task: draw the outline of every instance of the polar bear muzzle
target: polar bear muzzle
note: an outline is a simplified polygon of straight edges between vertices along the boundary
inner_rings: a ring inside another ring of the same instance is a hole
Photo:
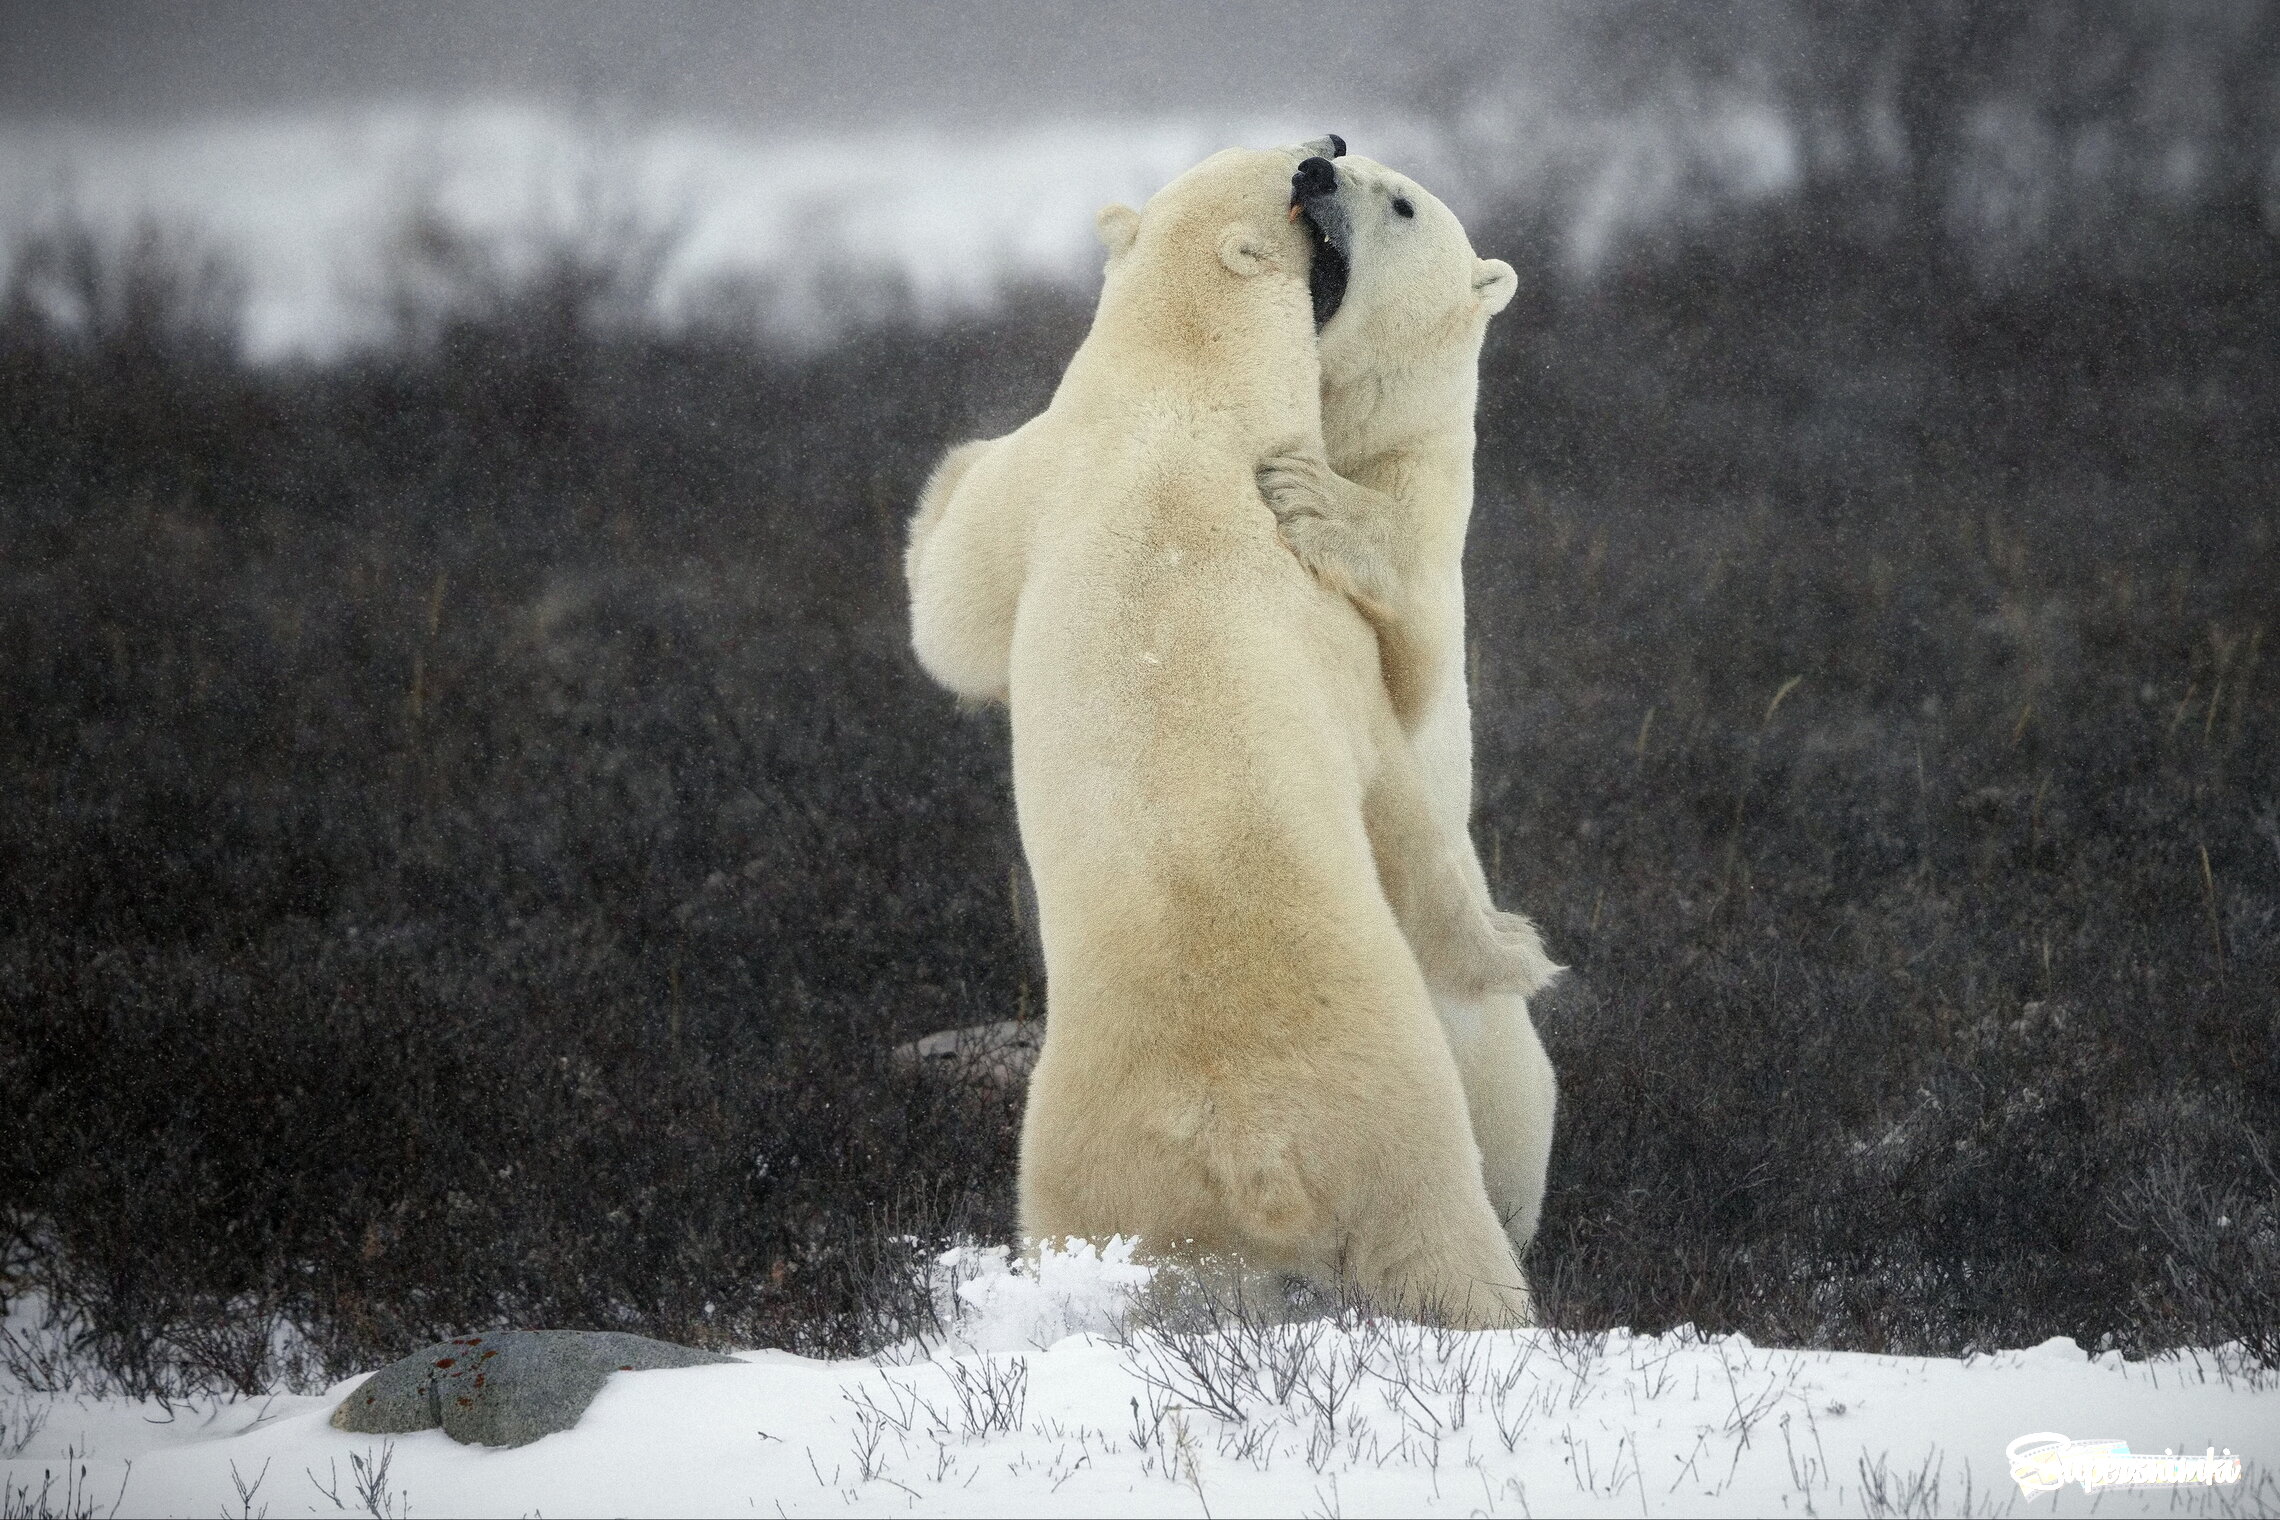
[[[1329,158],[1314,155],[1301,162],[1292,177],[1292,212],[1305,221],[1313,246],[1309,283],[1314,318],[1318,329],[1335,315],[1344,297],[1349,275],[1350,228],[1336,173]],[[1332,144],[1342,150],[1344,143],[1333,137]]]

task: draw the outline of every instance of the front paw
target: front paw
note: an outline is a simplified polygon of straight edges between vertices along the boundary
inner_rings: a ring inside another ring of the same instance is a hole
[[[1265,503],[1281,525],[1288,527],[1293,520],[1325,518],[1333,514],[1338,478],[1323,457],[1300,453],[1283,453],[1263,459],[1255,470],[1258,488]]]
[[[1524,916],[1489,908],[1482,913],[1487,934],[1475,990],[1481,993],[1505,993],[1529,996],[1549,985],[1563,969],[1549,959],[1536,926]]]
[[[1490,907],[1485,913],[1497,941],[1509,950],[1548,962],[1540,933],[1532,921],[1522,915]]]
[[[1375,533],[1380,521],[1370,515],[1371,500],[1368,494],[1336,474],[1321,456],[1293,453],[1270,456],[1257,467],[1260,494],[1276,520],[1282,540],[1304,568],[1338,591],[1370,603],[1385,603],[1393,594],[1395,577]]]

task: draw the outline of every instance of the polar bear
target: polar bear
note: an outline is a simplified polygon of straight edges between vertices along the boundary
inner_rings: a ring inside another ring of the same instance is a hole
[[[1324,1281],[1343,1274],[1385,1303],[1471,1325],[1526,1323],[1531,1309],[1519,1266],[1485,1190],[1461,1082],[1419,962],[1477,995],[1534,985],[1540,957],[1531,932],[1489,908],[1463,836],[1444,833],[1382,673],[1379,635],[1340,582],[1385,597],[1392,582],[1356,548],[1376,540],[1340,515],[1383,501],[1333,494],[1301,468],[1280,495],[1305,503],[1280,523],[1259,486],[1263,461],[1320,459],[1320,379],[1308,282],[1314,232],[1291,214],[1293,153],[1228,150],[1183,174],[1137,213],[1110,207],[1099,225],[1112,254],[1094,322],[1045,412],[1009,436],[952,450],[924,491],[908,549],[915,647],[928,672],[960,695],[1009,703],[1018,815],[1049,973],[1047,1025],[1024,1116],[1020,1178],[1022,1228],[1033,1240],[1135,1234],[1158,1251]]]
[[[1386,562],[1399,582],[1385,597],[1402,609],[1396,618],[1366,598],[1386,646],[1387,678],[1416,741],[1429,795],[1446,834],[1465,840],[1464,865],[1482,897],[1489,891],[1469,834],[1473,798],[1471,717],[1464,663],[1465,616],[1462,553],[1472,504],[1478,360],[1487,324],[1516,294],[1516,272],[1502,260],[1478,258],[1455,214],[1417,183],[1368,158],[1335,154],[1330,176],[1313,177],[1299,200],[1326,249],[1316,266],[1325,460],[1280,460],[1272,485],[1333,495],[1375,488],[1395,504],[1368,517],[1392,547]],[[1463,1079],[1490,1196],[1520,1250],[1533,1238],[1540,1215],[1557,1099],[1556,1081],[1528,1013],[1525,995],[1548,984],[1560,969],[1545,959],[1535,987],[1475,995],[1427,974]]]

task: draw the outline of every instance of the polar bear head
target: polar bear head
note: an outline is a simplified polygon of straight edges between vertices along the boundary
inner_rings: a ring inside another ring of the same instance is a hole
[[[1201,360],[1206,367],[1277,393],[1303,391],[1307,410],[1316,411],[1320,374],[1308,284],[1322,239],[1294,199],[1294,168],[1327,152],[1343,152],[1343,141],[1333,136],[1273,150],[1228,149],[1213,155],[1158,190],[1139,212],[1114,204],[1097,213],[1096,228],[1109,256],[1091,339],[1104,351]]]
[[[1512,301],[1518,278],[1509,263],[1477,257],[1459,220],[1442,202],[1407,177],[1365,157],[1303,159],[1293,178],[1293,199],[1318,243],[1311,281],[1325,385],[1326,427],[1368,425],[1372,431],[1456,415],[1449,387],[1463,387],[1461,415],[1470,421],[1472,380],[1487,321]],[[1336,425],[1327,414],[1334,410],[1359,412]]]
[[[1305,282],[1319,238],[1293,211],[1291,174],[1297,149],[1258,150],[1227,149],[1184,172],[1151,197],[1141,212],[1119,204],[1105,207],[1096,216],[1096,229],[1109,254],[1104,306],[1120,285],[1142,284],[1155,291],[1170,287],[1198,297],[1227,288],[1228,276],[1242,282],[1267,273],[1285,277],[1278,284]]]

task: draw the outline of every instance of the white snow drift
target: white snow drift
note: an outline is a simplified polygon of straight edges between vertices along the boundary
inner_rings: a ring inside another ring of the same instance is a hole
[[[1354,1317],[1161,1335],[1120,1328],[1148,1272],[1114,1250],[1051,1258],[1027,1271],[994,1252],[952,1252],[944,1274],[958,1301],[950,1338],[867,1361],[827,1362],[756,1351],[727,1366],[616,1375],[577,1428],[508,1451],[462,1446],[437,1431],[385,1441],[331,1430],[328,1414],[352,1381],[317,1396],[157,1404],[0,1392],[15,1421],[0,1452],[18,1443],[26,1409],[46,1416],[0,1470],[12,1513],[72,1510],[144,1515],[1213,1514],[2087,1514],[2280,1512],[2280,1380],[2224,1350],[2133,1362],[2086,1355],[2069,1340],[1962,1361],[1763,1349],[1740,1337],[1439,1331]],[[2005,1453],[2016,1437],[2039,1433],[2126,1443],[2131,1451],[2236,1454],[2241,1480],[2212,1486],[2023,1496]]]

